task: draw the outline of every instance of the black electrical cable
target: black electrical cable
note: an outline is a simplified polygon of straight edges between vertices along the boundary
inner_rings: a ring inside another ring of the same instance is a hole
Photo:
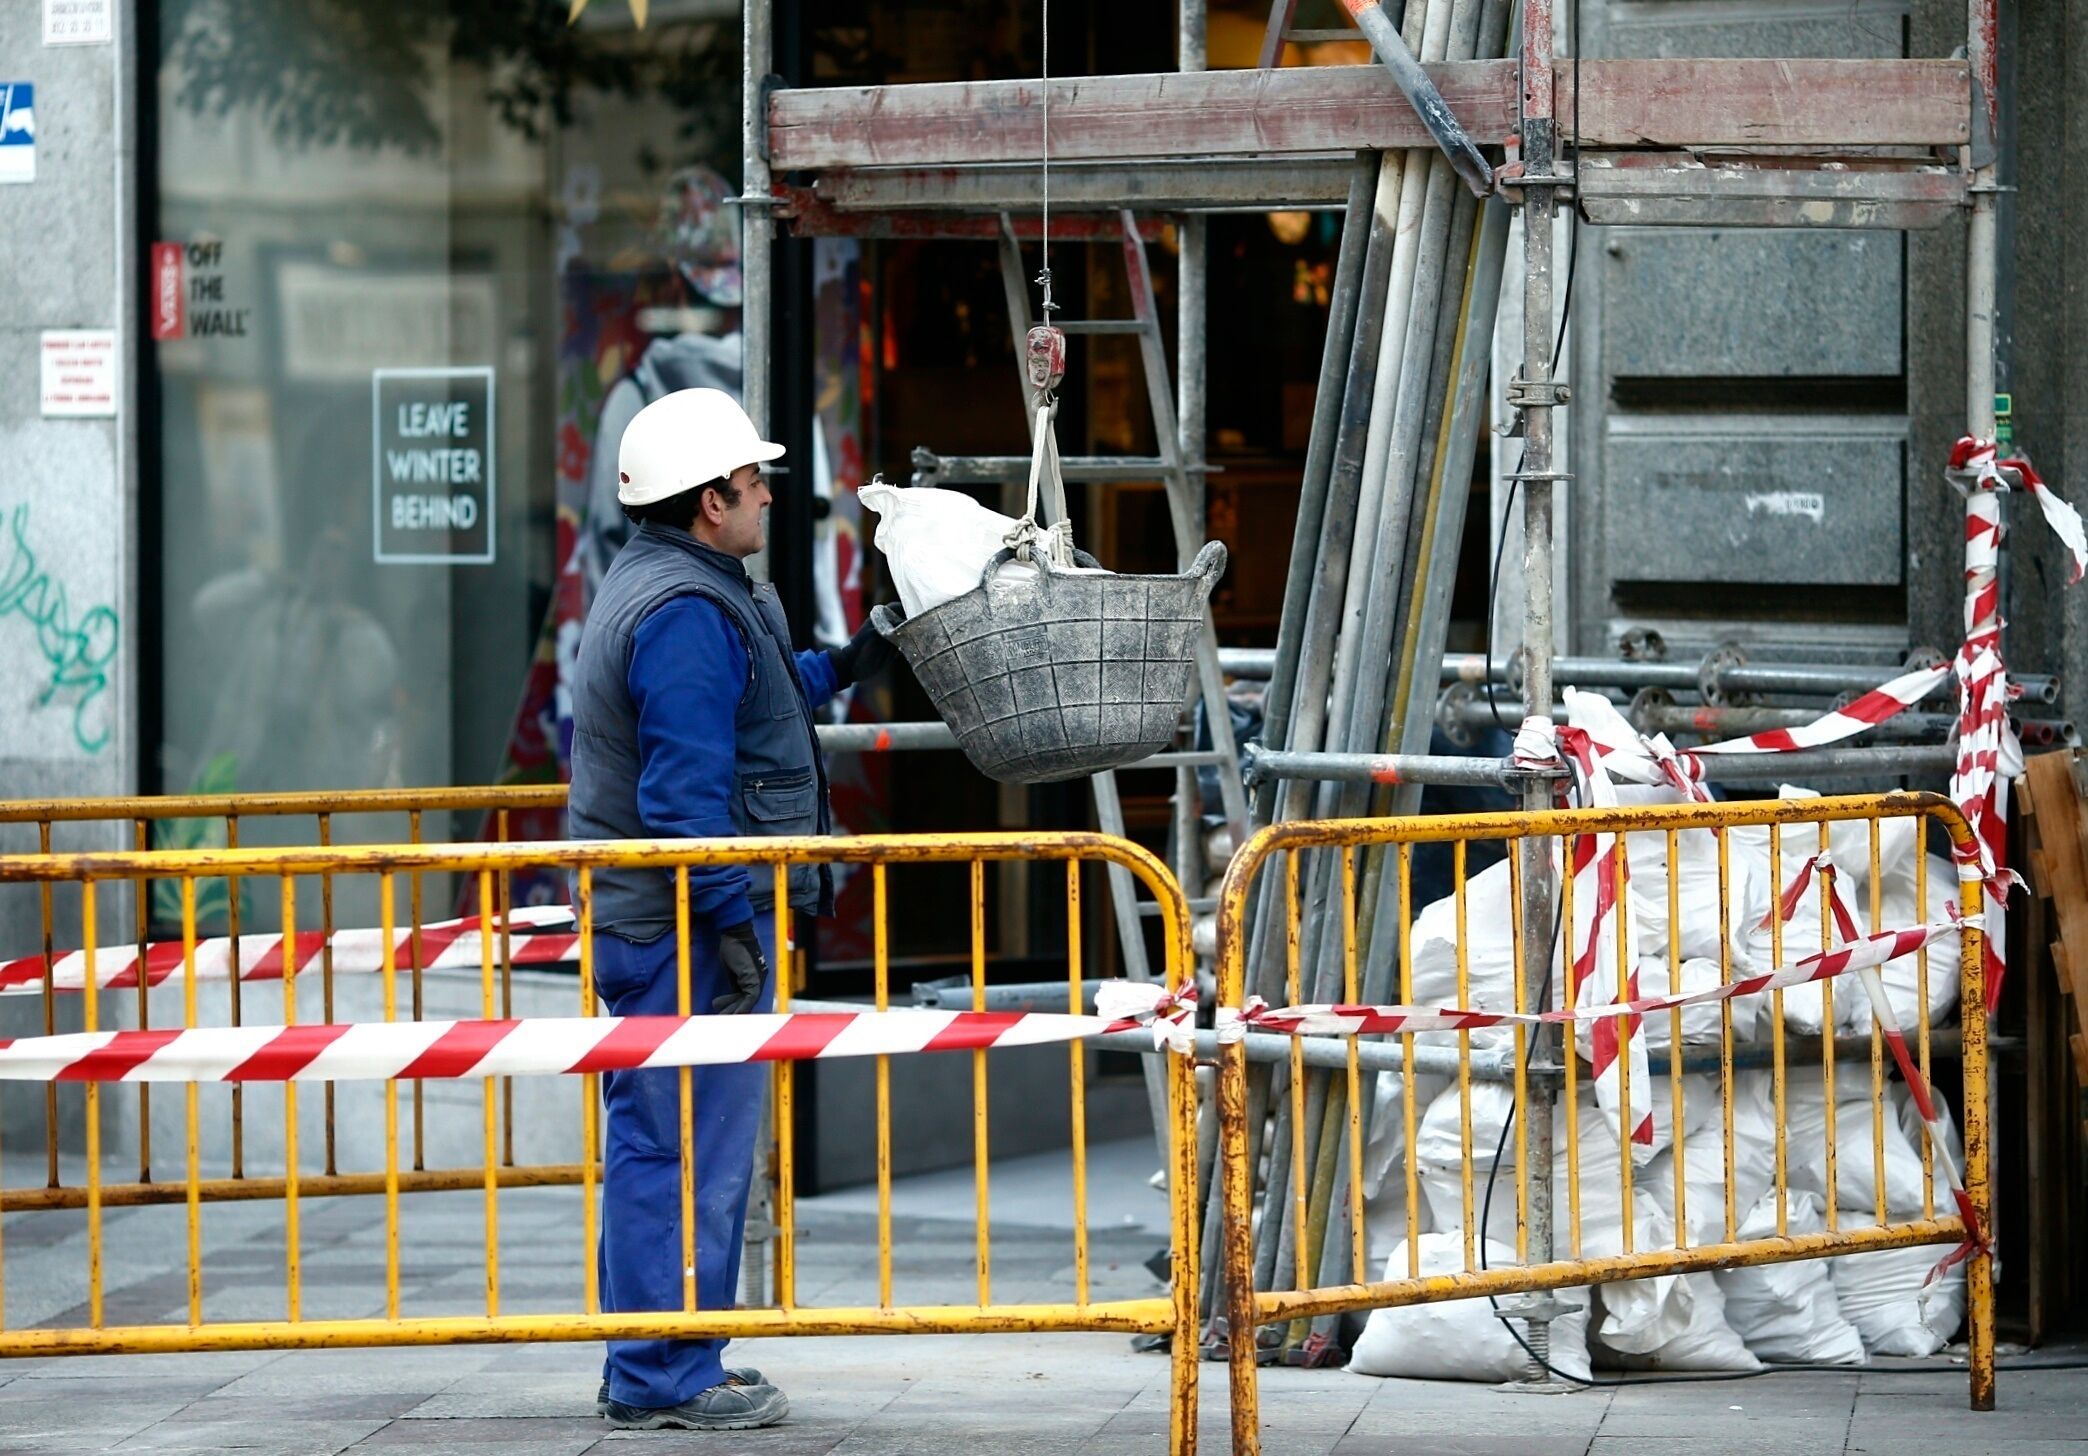
[[[1501,566],[1508,535],[1507,523],[1520,483],[1520,479],[1511,479],[1503,505],[1500,535],[1497,541],[1488,593],[1484,632],[1485,642],[1485,690],[1487,704],[1496,728],[1506,733],[1507,729],[1500,715],[1492,678],[1493,656],[1493,629]]]

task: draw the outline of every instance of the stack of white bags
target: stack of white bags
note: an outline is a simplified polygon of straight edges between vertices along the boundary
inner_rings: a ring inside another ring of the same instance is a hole
[[[1591,1367],[1669,1371],[1746,1371],[1768,1362],[1860,1364],[1873,1355],[1930,1356],[1957,1334],[1966,1301],[1962,1264],[1928,1282],[1945,1249],[1930,1246],[1606,1284],[1559,1295],[1573,1310],[1551,1324],[1550,1364],[1585,1379]],[[1462,1097],[1453,1078],[1416,1076],[1419,1208],[1407,1209],[1403,1077],[1379,1075],[1362,1173],[1370,1260],[1390,1280],[1409,1275],[1408,1231],[1417,1230],[1422,1275],[1464,1270],[1466,1223],[1472,1226],[1475,1265],[1515,1264],[1516,1213],[1511,1087],[1475,1081],[1470,1088],[1473,1207],[1464,1207]],[[1878,1222],[1874,1123],[1884,1135],[1884,1213],[1894,1222],[1925,1216],[1921,1128],[1906,1087],[1890,1076],[1881,1105],[1868,1066],[1846,1063],[1835,1070],[1835,1186],[1825,1186],[1826,1098],[1819,1051],[1826,999],[1818,985],[1785,991],[1787,1174],[1782,1226],[1792,1234],[1824,1230],[1830,1199],[1843,1230]],[[1684,1127],[1673,1128],[1668,1078],[1632,1091],[1633,1108],[1653,1113],[1654,1141],[1633,1159],[1632,1248],[1642,1251],[1675,1245],[1677,1159],[1687,1244],[1726,1242],[1726,1152],[1717,1076],[1684,1077]],[[1372,1311],[1347,1368],[1370,1375],[1496,1381],[1525,1373],[1530,1359],[1485,1298]],[[1916,821],[1880,825],[1877,925],[1873,926],[1869,823],[1833,825],[1830,839],[1841,895],[1862,933],[1945,921],[1958,878],[1947,859],[1928,858],[1925,906],[1917,903]],[[1816,828],[1785,829],[1773,880],[1766,827],[1728,830],[1728,948],[1735,977],[1776,966],[1767,916],[1819,848]],[[1731,1196],[1739,1238],[1778,1235],[1771,1071],[1735,1072]],[[1465,913],[1470,1006],[1513,1010],[1513,907],[1506,864],[1495,865],[1468,880]],[[1681,992],[1720,984],[1719,846],[1708,830],[1678,836]],[[1578,1120],[1580,1257],[1623,1252],[1620,1146],[1583,1077]],[[1639,994],[1670,993],[1666,835],[1629,837]],[[1904,1031],[1946,1020],[1959,998],[1955,936],[1930,944],[1925,1008],[1914,955],[1881,968],[1886,993]],[[1456,903],[1447,898],[1425,907],[1410,929],[1415,1005],[1457,1005]],[[1783,964],[1822,948],[1817,878],[1782,929]],[[1565,1113],[1560,1107],[1553,1132],[1555,1251],[1571,1258]],[[1873,1023],[1868,999],[1853,980],[1834,983],[1835,1034],[1866,1034]],[[1768,1040],[1774,1011],[1768,994],[1731,1001],[1735,1042]],[[1723,1028],[1717,1003],[1683,1010],[1684,1047],[1717,1048]],[[1956,1145],[1935,1151],[1927,1208],[1952,1210],[1941,1159],[1958,1160]],[[1671,1015],[1658,1012],[1641,1024],[1650,1049],[1668,1047]],[[1512,1030],[1472,1032],[1474,1047],[1513,1047]],[[1555,956],[1551,1005],[1562,1004],[1562,973]],[[1603,993],[1582,1002],[1612,1001],[1614,985],[1599,978]]]

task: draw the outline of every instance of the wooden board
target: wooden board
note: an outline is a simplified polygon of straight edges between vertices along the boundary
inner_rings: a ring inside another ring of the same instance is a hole
[[[2088,843],[2084,843],[2084,806],[2073,772],[2073,753],[2061,751],[2031,756],[2017,790],[2031,847],[2028,857],[2034,892],[2050,900],[2053,936],[2048,952],[2058,986],[2071,1002],[2077,1029],[2071,1041],[2083,1086],[2088,1086],[2088,995],[2081,979],[2088,966],[2076,967],[2071,960],[2075,953],[2088,954]]]
[[[1586,61],[1580,69],[1579,127],[1588,147],[1785,146],[1789,147],[1956,146],[1969,134],[1970,86],[1967,63],[1948,60],[1629,60]],[[1067,161],[1279,154],[1432,146],[1432,140],[1385,71],[1375,65],[1066,78],[1049,83],[1053,158]],[[1034,161],[1042,144],[1043,84],[1029,80],[780,90],[770,100],[771,165],[778,172],[864,166],[940,166]],[[1517,126],[1517,64],[1509,59],[1442,64],[1428,68],[1452,111],[1482,145],[1503,143]],[[1571,132],[1575,112],[1574,66],[1555,74],[1559,131]]]
[[[1054,80],[1049,87],[1053,157],[1065,161],[1300,152],[1433,145],[1431,138],[1386,73],[1374,67],[1146,74]],[[1034,162],[1041,151],[1043,86],[1036,80],[778,91],[770,101],[771,165],[777,171],[845,166]],[[1450,106],[1477,138],[1497,142],[1515,125],[1515,63],[1496,60],[1429,67]]]
[[[1581,135],[1593,144],[1618,147],[1735,145],[1773,147],[1895,144],[1957,146],[1969,140],[1970,85],[1968,64],[1963,61],[1673,60],[1590,60],[1582,64]],[[1556,72],[1558,129],[1563,137],[1574,127],[1574,66],[1564,63]]]

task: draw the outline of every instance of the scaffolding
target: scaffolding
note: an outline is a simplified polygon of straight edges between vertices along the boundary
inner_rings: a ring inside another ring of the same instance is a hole
[[[1572,481],[1554,456],[1554,419],[1569,393],[1556,375],[1554,218],[1564,204],[1590,225],[1930,228],[1968,219],[1966,434],[1995,434],[1997,0],[1968,0],[1963,59],[1603,59],[1560,56],[1551,1],[1409,0],[1399,26],[1372,0],[1343,0],[1381,65],[1282,69],[1284,40],[1333,38],[1290,29],[1296,0],[1273,0],[1258,70],[1207,71],[1204,0],[1178,0],[1179,72],[1061,79],[790,89],[772,78],[771,0],[747,0],[743,13],[746,403],[758,429],[770,424],[772,242],[779,219],[800,235],[1006,238],[1042,203],[1036,162],[1048,115],[1054,235],[1128,238],[1156,214],[1182,219],[1173,438],[1159,452],[1202,516],[1206,371],[1204,217],[1224,211],[1342,210],[1346,217],[1277,648],[1267,660],[1267,734],[1248,772],[1255,821],[1363,813],[1374,789],[1411,813],[1420,781],[1480,782],[1513,788],[1527,810],[1550,806],[1555,781],[1502,760],[1429,760],[1424,752],[1443,676],[1495,678],[1444,658],[1443,635],[1464,505],[1457,446],[1483,419],[1487,352],[1465,336],[1490,337],[1511,209],[1521,214],[1522,363],[1505,386],[1524,454],[1506,480],[1521,496],[1521,654],[1508,675],[1514,713],[1548,713],[1563,680],[1658,691],[1695,685],[1709,710],[1776,712],[1733,702],[1744,692],[1829,695],[1867,686],[1844,667],[1723,664],[1661,672],[1556,657],[1552,547],[1559,489]],[[1520,919],[1526,944],[1552,941],[1556,874],[1539,845],[1522,846]],[[1907,749],[1835,748],[1803,767],[1823,774],[1906,773]],[[1361,519],[1392,580],[1363,582],[1325,549]],[[1550,1189],[1538,1179],[1529,1205],[1530,1258],[1552,1256]],[[1542,1089],[1531,1106],[1532,1163],[1548,1168],[1552,1121]],[[1657,697],[1641,701],[1642,720],[1688,730]],[[1390,651],[1391,682],[1356,667],[1382,646]],[[1491,170],[1463,138],[1505,146],[1504,164]],[[1140,465],[1068,461],[1068,478]],[[1284,1229],[1269,1228],[1262,1262],[1273,1264]],[[1419,243],[1393,243],[1411,217]]]

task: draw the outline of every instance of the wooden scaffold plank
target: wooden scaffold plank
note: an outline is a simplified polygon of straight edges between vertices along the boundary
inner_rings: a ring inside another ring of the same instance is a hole
[[[1958,146],[1970,136],[1969,64],[1958,60],[1770,60],[1632,59],[1583,62],[1578,113],[1581,140],[1590,148]],[[1359,66],[1085,77],[1051,81],[1051,145],[1054,162],[1281,154],[1428,147],[1433,139],[1381,69]],[[1040,151],[1042,83],[1025,80],[777,91],[770,100],[771,161],[777,172],[860,167],[931,167],[1031,161]],[[1445,63],[1427,68],[1452,109],[1475,137],[1496,143],[1510,136],[1517,119],[1517,63],[1499,59]],[[1573,66],[1555,74],[1556,112],[1565,128],[1575,114]]]

